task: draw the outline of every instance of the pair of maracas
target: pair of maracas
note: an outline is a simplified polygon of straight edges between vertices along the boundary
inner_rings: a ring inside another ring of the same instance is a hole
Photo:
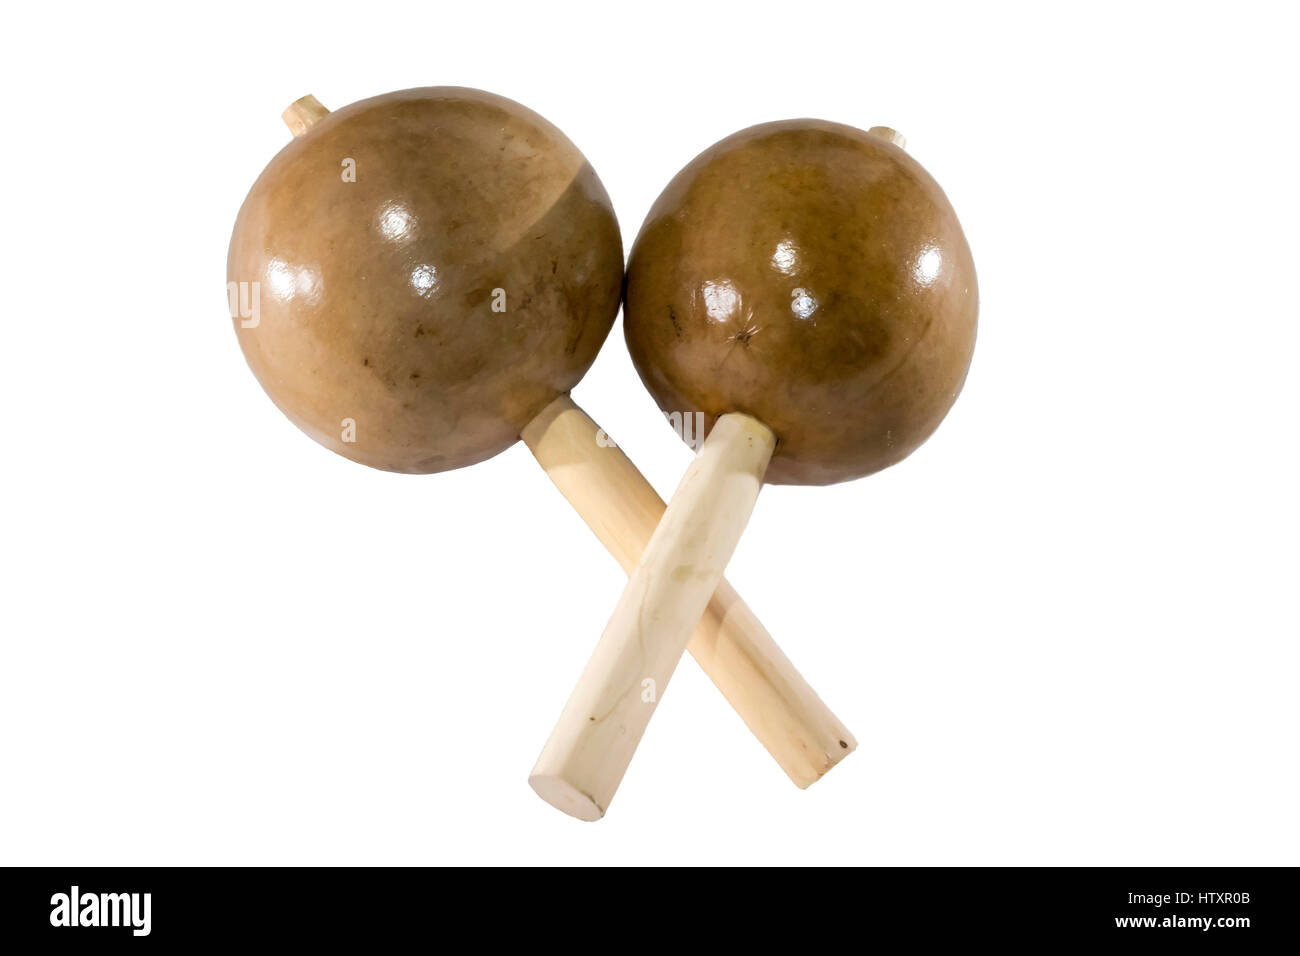
[[[307,96],[284,112],[295,139],[270,162],[240,208],[228,256],[228,290],[239,343],[258,380],[285,414],[319,443],[357,462],[392,471],[426,474],[475,464],[522,440],[630,576],[627,588],[529,780],[551,804],[582,820],[602,817],[683,650],[687,647],[795,783],[807,787],[856,746],[852,737],[800,676],[722,576],[763,480],[822,485],[866,475],[904,458],[934,430],[961,389],[973,346],[977,306],[974,267],[957,219],[938,185],[903,151],[895,134],[807,120],[761,125],[724,139],[688,165],[657,200],[633,248],[626,276],[625,332],[639,374],[664,411],[688,418],[703,413],[708,437],[667,508],[634,467],[567,396],[597,355],[618,311],[624,277],[621,236],[609,199],[591,166],[558,129],[513,101],[467,88],[422,88],[379,96],[331,113]]]

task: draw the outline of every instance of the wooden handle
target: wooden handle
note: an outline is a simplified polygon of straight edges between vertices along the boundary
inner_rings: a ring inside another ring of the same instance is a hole
[[[729,583],[723,579],[715,591],[686,647],[759,741],[796,785],[806,789],[857,747],[857,741],[808,684]],[[522,431],[523,440],[559,490],[630,576],[666,510],[663,501],[633,463],[566,394],[556,400]]]
[[[310,129],[312,125],[330,113],[313,95],[309,94],[298,99],[283,111],[282,118],[291,131],[295,138],[303,135]]]
[[[883,126],[875,126],[867,130],[868,134],[887,141],[897,146],[903,150],[906,146],[906,138],[896,130]]]
[[[603,816],[679,659],[718,585],[751,513],[775,444],[775,436],[764,424],[746,415],[733,413],[720,418],[682,480],[639,560],[600,640],[530,776],[530,784],[548,803],[579,819],[594,820]]]

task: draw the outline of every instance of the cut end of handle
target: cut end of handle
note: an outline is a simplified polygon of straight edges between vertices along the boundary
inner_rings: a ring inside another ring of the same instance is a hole
[[[535,773],[529,777],[529,784],[540,797],[550,805],[572,817],[587,822],[593,822],[602,818],[605,812],[594,799],[561,777],[546,773]]]
[[[819,780],[833,769],[846,757],[857,749],[858,741],[846,730],[833,747],[829,747],[821,756],[820,766],[815,769],[813,773],[806,776],[800,777],[790,774],[791,779],[801,790],[806,789]]]
[[[906,138],[900,133],[892,128],[881,126],[876,126],[869,129],[868,133],[879,138],[887,141],[899,147],[905,149],[906,145]]]
[[[282,118],[295,138],[303,135],[317,122],[328,115],[329,111],[313,95],[309,94],[295,101],[283,111]]]

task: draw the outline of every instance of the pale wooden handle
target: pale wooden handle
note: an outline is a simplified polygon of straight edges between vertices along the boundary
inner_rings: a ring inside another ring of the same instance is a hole
[[[720,418],[679,485],[633,573],[594,652],[530,776],[530,784],[548,803],[582,820],[597,820],[606,811],[656,706],[691,635],[721,580],[727,563],[750,516],[775,444],[775,436],[764,424],[746,415],[733,413]]]
[[[855,739],[789,661],[760,622],[727,581],[720,582],[686,647],[754,734],[795,784],[802,788],[811,785],[857,747]],[[666,509],[662,499],[633,463],[566,394],[555,400],[522,431],[523,440],[559,490],[630,576]]]
[[[867,130],[868,134],[887,141],[897,146],[901,149],[905,149],[906,145],[906,138],[896,130],[889,127],[881,126],[875,126]]]
[[[318,121],[328,115],[329,111],[313,95],[309,94],[298,99],[282,112],[282,119],[289,128],[295,138],[303,135]]]

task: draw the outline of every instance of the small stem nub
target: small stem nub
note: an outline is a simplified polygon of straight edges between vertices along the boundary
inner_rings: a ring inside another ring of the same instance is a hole
[[[282,114],[282,118],[295,137],[299,137],[303,135],[318,121],[328,115],[329,111],[313,95],[309,94],[293,102]]]
[[[901,148],[906,148],[906,139],[902,134],[892,128],[881,126],[876,126],[869,129],[868,133],[879,138],[887,141]]]

